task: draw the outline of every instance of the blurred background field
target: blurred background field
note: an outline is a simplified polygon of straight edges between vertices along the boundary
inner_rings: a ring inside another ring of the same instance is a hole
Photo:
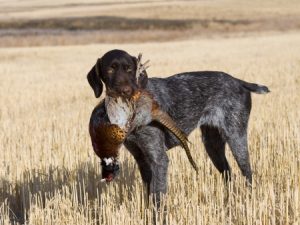
[[[267,95],[253,95],[253,107],[249,125],[249,147],[254,177],[253,190],[244,187],[244,181],[228,148],[227,153],[234,176],[227,193],[220,176],[208,158],[202,145],[200,132],[196,131],[190,136],[192,152],[200,169],[198,177],[189,165],[184,152],[180,147],[168,152],[170,158],[168,195],[165,200],[167,207],[167,224],[300,224],[300,218],[300,13],[300,2],[296,0],[240,1],[226,0],[204,1],[84,1],[26,1],[0,1],[0,210],[0,224],[151,224],[152,210],[146,207],[140,175],[132,157],[124,148],[121,153],[121,174],[116,181],[108,185],[99,182],[101,176],[99,160],[93,152],[88,133],[88,124],[90,113],[99,100],[95,99],[86,79],[86,74],[100,56],[113,48],[123,49],[136,56],[141,51],[146,59],[151,59],[151,66],[148,71],[150,77],[162,77],[185,71],[210,70],[220,70],[245,80],[267,85],[272,91]]]
[[[132,43],[150,41],[184,40],[193,36],[200,37],[207,37],[241,35],[264,32],[298,30],[300,26],[300,17],[299,12],[300,2],[296,0],[242,1],[223,0],[191,1],[106,1],[65,1],[52,1],[48,2],[31,0],[21,1],[0,1],[0,46],[4,47],[11,46],[64,45],[99,43]]]

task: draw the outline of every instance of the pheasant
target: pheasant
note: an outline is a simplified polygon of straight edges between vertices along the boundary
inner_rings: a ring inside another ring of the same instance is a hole
[[[189,149],[187,136],[176,126],[176,124],[168,114],[160,109],[158,104],[150,93],[143,89],[138,89],[130,99],[125,99],[121,97],[116,97],[106,96],[104,100],[106,112],[105,118],[100,121],[94,118],[94,126],[90,126],[90,133],[95,153],[102,159],[102,181],[110,181],[115,177],[115,172],[119,170],[119,167],[117,159],[119,152],[119,150],[126,138],[134,129],[148,124],[153,121],[156,121],[165,127],[177,137],[185,151],[189,161],[195,170],[198,172],[197,166],[192,157]],[[137,74],[141,74],[145,69],[146,63],[142,65],[141,63],[141,55],[138,56]]]

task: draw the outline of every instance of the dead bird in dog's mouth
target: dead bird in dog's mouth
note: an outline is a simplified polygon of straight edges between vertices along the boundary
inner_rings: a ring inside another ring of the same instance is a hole
[[[140,127],[148,125],[153,121],[157,122],[173,133],[180,142],[186,153],[189,161],[195,170],[199,171],[192,157],[189,149],[187,136],[178,128],[176,124],[168,114],[161,109],[150,93],[143,89],[142,79],[141,77],[146,76],[147,62],[143,64],[141,62],[141,53],[137,59],[137,67],[136,71],[138,79],[137,84],[138,88],[135,90],[130,98],[114,94],[110,95],[111,92],[108,92],[104,100],[105,103],[106,117],[101,117],[102,121],[98,115],[96,107],[92,115],[90,125],[90,133],[94,150],[97,155],[101,158],[102,172],[102,181],[110,182],[115,178],[119,171],[119,164],[118,157],[120,148],[129,134]]]

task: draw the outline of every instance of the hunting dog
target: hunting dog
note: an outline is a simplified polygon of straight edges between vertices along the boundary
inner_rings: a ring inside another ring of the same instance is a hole
[[[223,72],[208,71],[180,73],[166,78],[148,78],[145,74],[138,82],[136,75],[136,58],[121,50],[112,50],[103,55],[92,68],[87,76],[89,83],[93,89],[96,97],[100,97],[105,83],[107,94],[114,96],[122,96],[129,99],[138,88],[138,83],[151,94],[162,110],[168,113],[182,131],[188,135],[195,129],[201,129],[203,142],[208,155],[219,172],[224,175],[225,180],[230,180],[230,167],[225,155],[225,146],[227,142],[242,173],[250,184],[252,183],[252,175],[247,144],[247,126],[251,108],[251,92],[260,94],[270,92],[266,86],[246,82],[233,77]],[[166,151],[180,144],[179,140],[169,131],[158,123],[152,122],[148,125],[133,130],[126,139],[124,144],[136,160],[144,183],[148,186],[148,194],[153,194],[159,203],[160,193],[166,193],[167,187],[167,173],[169,160]],[[100,123],[108,120],[104,103],[100,103],[93,111],[90,120],[90,127],[95,127]],[[118,165],[107,169],[102,163],[103,171],[120,169]],[[92,143],[96,140],[91,135]]]

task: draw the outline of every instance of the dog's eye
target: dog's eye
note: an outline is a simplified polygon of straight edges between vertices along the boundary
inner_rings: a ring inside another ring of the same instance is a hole
[[[118,69],[118,65],[115,63],[114,63],[108,68],[107,73],[111,74],[115,72],[114,71]]]
[[[112,74],[114,72],[114,68],[109,68],[107,71],[107,73]]]
[[[132,72],[132,68],[129,66],[125,66],[125,71],[128,73]]]

